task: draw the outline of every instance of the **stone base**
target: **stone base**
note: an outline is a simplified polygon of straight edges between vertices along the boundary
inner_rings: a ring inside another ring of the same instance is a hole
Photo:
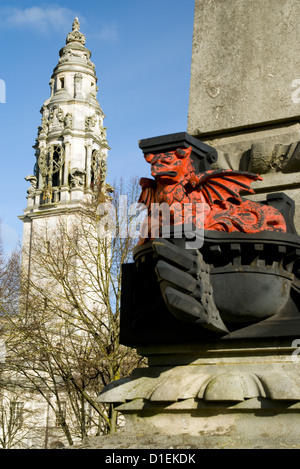
[[[265,435],[257,438],[249,438],[242,436],[234,437],[223,435],[211,436],[201,435],[191,435],[187,434],[175,435],[151,433],[140,435],[137,433],[130,434],[126,431],[121,431],[115,434],[88,438],[77,448],[82,449],[121,450],[168,450],[168,453],[175,452],[175,454],[179,452],[178,450],[195,450],[195,452],[205,449],[269,449],[300,449],[300,444],[298,436],[286,436],[282,434],[279,439],[278,436],[274,438]],[[224,458],[224,453],[221,453],[220,457]]]
[[[197,405],[198,403],[187,399],[184,404],[153,406],[142,406],[142,402],[136,402],[136,406],[121,406],[119,410],[126,416],[126,433],[133,434],[134,433],[147,435],[160,433],[171,436],[186,434],[192,436],[223,437],[240,438],[253,441],[264,437],[275,439],[284,436],[293,440],[299,439],[300,407],[283,406],[279,404],[275,405],[267,400],[254,399],[243,405],[231,405],[227,403],[216,405]]]
[[[292,345],[293,339],[278,342],[272,340],[261,342],[255,340],[209,343],[197,346],[192,345],[144,347],[137,350],[143,355],[148,357],[149,367],[134,370],[131,376],[113,383],[102,392],[99,398],[101,402],[113,403],[126,418],[125,434],[148,435],[160,434],[174,436],[183,435],[232,439],[237,441],[252,442],[265,438],[266,445],[278,438],[285,437],[285,444],[296,445],[300,435],[300,372],[297,351]]]

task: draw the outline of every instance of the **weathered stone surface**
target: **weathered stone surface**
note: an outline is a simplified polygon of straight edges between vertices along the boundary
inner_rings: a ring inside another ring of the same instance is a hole
[[[216,148],[218,155],[218,161],[212,165],[217,168],[252,171],[263,175],[269,172],[277,173],[282,171],[286,174],[290,174],[300,170],[300,165],[296,166],[291,160],[298,156],[297,146],[300,139],[300,124],[295,123],[279,126],[273,126],[269,128],[263,128],[245,131],[235,132],[231,134],[219,134],[203,137],[204,142]]]
[[[257,438],[245,437],[241,435],[237,438],[221,435],[213,436],[180,434],[182,435],[156,434],[140,435],[136,433],[130,434],[126,432],[121,432],[116,434],[91,438],[87,439],[83,445],[79,447],[72,447],[75,449],[104,449],[118,450],[129,449],[136,450],[141,449],[145,450],[152,449],[166,449],[170,450],[187,449],[255,449],[299,449],[300,445],[298,437],[288,437],[282,433],[280,438],[272,437],[267,434],[262,435]]]
[[[298,92],[300,73],[300,45],[299,41],[300,27],[300,4],[298,0],[196,0],[192,59],[188,132],[195,136],[212,132],[226,131],[245,127],[290,120],[299,121],[300,107]]]
[[[120,434],[115,436],[116,445],[123,441],[123,448],[143,447],[158,448],[156,436],[161,436],[161,448],[169,448],[182,443],[182,447],[193,448],[195,443],[194,437],[200,438],[197,447],[216,448],[220,447],[243,448],[255,447],[266,448],[275,448],[276,438],[286,437],[281,447],[295,447],[300,436],[300,376],[295,344],[288,339],[279,341],[274,339],[262,341],[246,341],[210,343],[194,345],[142,347],[139,352],[148,357],[150,367],[135,370],[129,378],[112,384],[99,397],[100,402],[115,402],[120,413],[124,415],[126,423]],[[100,439],[92,444],[105,446],[113,441],[113,436],[110,440]],[[135,433],[139,438],[134,442],[129,437]],[[168,434],[170,439],[166,440]]]

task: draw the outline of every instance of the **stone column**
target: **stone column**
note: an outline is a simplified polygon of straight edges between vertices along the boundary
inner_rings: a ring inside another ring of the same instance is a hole
[[[39,167],[38,176],[38,185],[37,189],[41,191],[44,189],[45,182],[44,180],[44,176],[43,176],[40,168]],[[46,140],[41,140],[39,143],[39,156],[46,148]],[[37,161],[37,165],[39,165],[38,159]]]
[[[91,141],[87,141],[85,145],[86,151],[86,188],[89,189],[91,184],[91,167],[92,149],[92,145]]]
[[[296,201],[296,228],[300,229],[300,147],[298,143],[300,139],[300,3],[296,0],[223,0],[195,0],[195,12],[188,124],[188,133],[217,148],[219,155],[217,166],[221,168],[229,168],[251,171],[262,175],[263,181],[253,185],[257,193],[253,198],[257,200],[264,200],[266,193],[284,191]]]
[[[60,200],[63,204],[64,203],[68,202],[70,198],[69,177],[69,168],[70,156],[71,144],[68,138],[65,137],[64,140],[65,153],[64,160],[63,184],[60,190],[61,195]]]
[[[70,147],[71,145],[69,141],[65,139],[64,142],[65,149],[64,168],[64,177],[63,184],[64,186],[68,186],[69,184],[68,177],[69,179],[69,170],[70,152]]]
[[[74,98],[77,99],[82,99],[82,74],[80,73],[76,73],[74,76]]]

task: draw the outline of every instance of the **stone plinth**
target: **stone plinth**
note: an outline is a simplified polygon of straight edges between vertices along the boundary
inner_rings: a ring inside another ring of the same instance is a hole
[[[290,120],[299,121],[300,107],[297,91],[300,75],[300,46],[299,42],[300,26],[300,5],[298,0],[218,0],[212,1],[196,0],[193,43],[189,113],[189,125],[188,132],[194,135],[238,129]]]
[[[148,357],[149,367],[135,370],[130,377],[111,384],[100,396],[100,401],[114,403],[126,419],[125,434],[152,435],[158,434],[174,436],[186,434],[191,436],[212,437],[216,446],[216,437],[236,439],[236,447],[240,447],[240,441],[263,442],[263,446],[272,446],[278,437],[285,436],[285,443],[296,444],[300,436],[300,376],[297,351],[290,340],[279,340],[225,341],[195,345],[142,347],[138,352]]]

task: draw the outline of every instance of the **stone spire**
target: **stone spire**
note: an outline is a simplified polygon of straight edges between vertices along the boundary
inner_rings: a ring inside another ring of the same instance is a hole
[[[81,202],[86,194],[91,193],[97,182],[105,183],[107,153],[109,149],[106,138],[106,129],[103,125],[104,115],[97,98],[97,78],[95,72],[95,65],[90,61],[91,53],[85,46],[86,38],[80,30],[80,26],[77,16],[73,23],[71,32],[67,35],[66,44],[59,52],[59,60],[50,79],[50,96],[44,103],[41,109],[42,117],[35,146],[36,154],[36,163],[34,173],[26,178],[32,185],[28,190],[28,205],[25,211],[25,215],[38,211],[42,208],[56,211],[72,205],[72,207]]]

